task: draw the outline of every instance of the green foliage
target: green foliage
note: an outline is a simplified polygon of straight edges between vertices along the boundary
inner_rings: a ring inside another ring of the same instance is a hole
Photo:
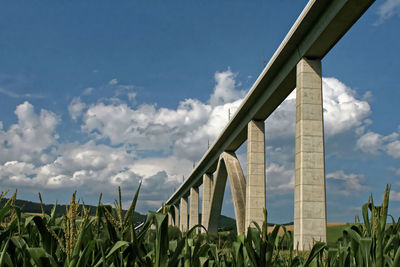
[[[225,227],[218,235],[198,234],[201,225],[197,225],[185,233],[181,233],[177,227],[168,226],[168,218],[169,206],[164,206],[161,212],[149,212],[143,225],[140,229],[135,230],[135,210],[139,189],[136,193],[127,212],[122,211],[121,192],[119,188],[119,199],[115,201],[114,207],[101,204],[101,195],[94,216],[90,216],[88,209],[77,202],[74,194],[62,217],[57,216],[55,205],[48,213],[42,204],[40,216],[22,216],[21,209],[16,206],[16,192],[0,207],[0,266],[68,266],[72,267],[85,266],[183,266],[305,266],[325,266],[329,267],[344,266],[400,266],[400,221],[388,215],[388,208],[390,188],[387,186],[382,206],[375,206],[372,198],[362,207],[363,221],[342,228],[341,237],[333,247],[317,241],[310,252],[300,252],[293,249],[293,233],[286,230],[285,226],[277,225],[271,233],[267,232],[268,227],[266,210],[264,223],[260,226],[254,222],[247,230],[247,235],[236,235],[235,231]],[[280,227],[283,229],[284,235],[278,236]],[[6,193],[1,193],[0,199],[3,199]],[[392,220],[390,224],[386,223],[388,219]]]

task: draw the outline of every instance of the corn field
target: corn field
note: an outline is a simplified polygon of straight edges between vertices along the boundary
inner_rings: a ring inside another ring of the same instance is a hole
[[[141,229],[135,230],[134,219],[134,212],[139,193],[140,185],[127,212],[122,210],[120,189],[119,199],[115,201],[114,208],[102,204],[100,196],[95,216],[90,216],[85,206],[76,201],[76,193],[73,194],[70,204],[62,217],[55,217],[55,206],[50,214],[45,214],[43,209],[41,215],[31,216],[22,213],[20,208],[14,205],[18,193],[13,194],[7,202],[0,210],[0,267],[7,266],[150,266],[261,266],[400,266],[400,220],[396,220],[388,214],[389,193],[390,189],[387,185],[382,206],[375,206],[372,197],[362,207],[363,224],[359,221],[345,229],[335,248],[329,248],[325,243],[316,242],[310,252],[300,252],[293,248],[293,233],[278,224],[271,233],[267,233],[267,215],[265,211],[265,222],[260,226],[254,223],[248,230],[246,235],[227,235],[222,233],[217,236],[207,234],[198,234],[201,224],[182,234],[176,227],[168,227],[168,206],[164,206],[161,212],[149,212]],[[281,226],[285,233],[279,237],[278,233]],[[8,192],[3,192],[1,198],[5,197]],[[392,222],[387,224],[388,219]]]

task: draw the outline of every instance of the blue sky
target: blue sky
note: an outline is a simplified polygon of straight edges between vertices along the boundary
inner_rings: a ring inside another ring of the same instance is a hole
[[[0,191],[18,188],[21,199],[37,200],[37,192],[42,191],[45,202],[67,202],[75,189],[84,203],[96,204],[99,193],[103,191],[105,203],[112,201],[120,184],[127,206],[140,180],[145,179],[140,197],[139,211],[158,208],[161,202],[166,200],[206,151],[208,141],[213,142],[228,121],[228,110],[235,111],[262,69],[262,56],[268,61],[308,1],[168,1],[2,1],[0,5],[0,141]],[[399,90],[400,0],[386,0],[375,3],[322,61],[323,76],[328,214],[328,221],[351,221],[371,193],[380,200],[386,183],[392,184],[391,211],[396,218],[400,212],[400,147]],[[292,95],[266,120],[267,206],[272,221],[285,222],[293,220],[294,133],[295,100]],[[229,187],[224,201],[223,214],[234,217]],[[236,152],[245,169],[246,143]]]

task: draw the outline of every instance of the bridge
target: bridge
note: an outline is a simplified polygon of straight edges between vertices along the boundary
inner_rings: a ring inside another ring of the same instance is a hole
[[[244,233],[254,220],[261,225],[264,219],[263,210],[266,206],[265,139],[264,122],[296,87],[296,124],[294,210],[294,246],[302,250],[309,250],[315,241],[326,241],[326,196],[322,81],[321,60],[372,4],[374,0],[310,0],[254,84],[241,105],[222,132],[184,182],[165,203],[172,206],[169,216],[169,224],[177,226],[183,231],[200,223],[211,233],[216,233],[218,220],[221,210],[226,181],[229,177],[233,200],[238,233]],[[247,140],[247,169],[246,178],[234,152]],[[199,219],[199,188],[202,184],[201,223]]]

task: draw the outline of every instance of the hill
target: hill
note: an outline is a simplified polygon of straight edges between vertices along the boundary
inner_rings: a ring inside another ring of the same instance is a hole
[[[41,214],[41,207],[40,203],[29,201],[17,199],[15,205],[21,208],[23,213],[37,213]],[[221,215],[219,221],[219,228],[228,230],[236,228],[236,221],[228,216]],[[145,221],[146,215],[140,214],[142,213],[135,212],[134,216],[135,220],[135,224],[139,224]],[[56,210],[56,215],[57,217],[61,216],[65,213],[66,209],[66,205],[57,205]],[[46,214],[50,214],[55,204],[43,204],[43,209]],[[89,210],[89,214],[93,217],[96,213],[96,206],[90,205],[84,205]],[[0,207],[6,203],[8,199],[7,198],[3,198],[0,203]],[[201,222],[201,214],[199,214],[200,220]]]
[[[41,214],[42,212],[40,203],[23,200],[17,199],[15,205],[21,208],[23,213],[37,213]],[[139,224],[145,221],[146,217],[146,215],[141,214],[137,212],[135,212],[134,216],[135,220],[135,224]],[[59,205],[57,204],[56,210],[55,212],[57,217],[61,216],[65,213],[66,209],[66,205]],[[54,204],[43,204],[43,209],[46,214],[50,214],[54,206]],[[89,214],[92,216],[96,215],[96,211],[97,207],[92,205],[86,205],[85,203],[85,207],[89,210]],[[8,199],[4,198],[3,198],[0,203],[0,207],[1,207],[6,203]],[[80,208],[79,211],[81,211]]]

